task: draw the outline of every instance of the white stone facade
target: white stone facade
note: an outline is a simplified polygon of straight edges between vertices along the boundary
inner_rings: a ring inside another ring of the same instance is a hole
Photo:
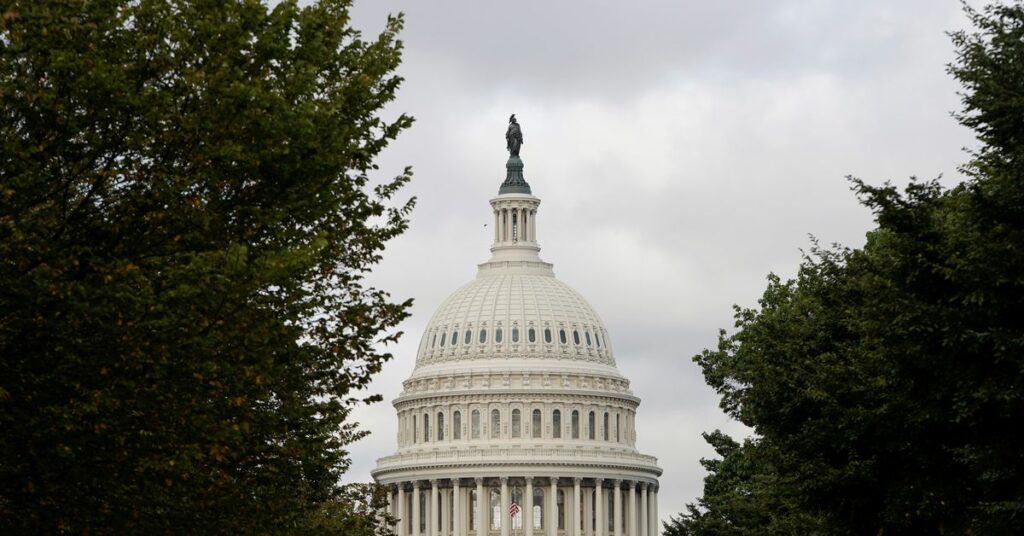
[[[610,337],[597,314],[578,293],[554,277],[552,266],[538,258],[536,215],[540,200],[529,194],[509,192],[490,200],[495,218],[491,260],[479,265],[478,277],[452,294],[434,314],[420,342],[415,369],[395,403],[399,421],[396,454],[379,459],[373,478],[391,488],[391,513],[400,520],[394,530],[400,536],[658,536],[657,479],[661,472],[654,458],[636,451],[635,417],[639,401],[615,366]],[[510,514],[513,501],[521,512]]]

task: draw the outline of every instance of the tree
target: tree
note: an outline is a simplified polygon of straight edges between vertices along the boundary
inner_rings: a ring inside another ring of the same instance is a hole
[[[364,434],[348,416],[356,403],[377,399],[359,391],[391,356],[381,348],[401,335],[393,329],[406,315],[409,302],[397,302],[363,280],[387,241],[405,230],[412,202],[392,202],[411,172],[374,186],[368,176],[380,151],[412,122],[405,114],[386,121],[380,113],[399,87],[401,17],[391,18],[382,34],[368,41],[349,25],[349,0],[322,0],[302,9],[292,0],[268,8],[257,0],[7,1],[0,12],[0,533],[302,533],[342,527],[349,533],[374,534],[381,502],[371,488],[344,486],[339,481],[349,462],[344,447]]]
[[[794,280],[784,282],[773,275],[757,309],[737,309],[734,334],[721,333],[718,348],[696,356],[708,382],[722,397],[722,409],[754,430],[754,437],[742,444],[711,435],[721,460],[708,460],[704,496],[666,528],[670,535],[754,534],[1024,534],[1024,448],[1014,432],[1024,414],[1024,326],[1019,320],[1024,301],[1024,83],[1024,5],[1017,3],[966,10],[977,31],[951,33],[959,57],[949,70],[964,85],[962,123],[975,129],[982,145],[965,168],[969,180],[949,190],[932,181],[913,181],[902,193],[889,184],[875,188],[853,178],[853,188],[875,215],[877,226],[862,249],[812,247]]]

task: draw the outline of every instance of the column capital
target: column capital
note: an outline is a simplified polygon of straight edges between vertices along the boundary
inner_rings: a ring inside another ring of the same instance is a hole
[[[432,487],[437,487],[439,482],[439,479],[430,479],[429,481]]]
[[[533,476],[526,476],[524,477],[523,477],[526,484],[532,484],[532,482],[534,478]]]
[[[632,481],[632,488],[635,490],[640,488],[641,484],[641,482],[637,481]]]
[[[604,479],[600,478],[594,478],[595,486],[596,486],[600,487],[602,484]]]
[[[648,489],[649,483],[642,481],[638,483],[638,484],[641,490],[645,491]]]
[[[553,485],[557,485],[558,481],[560,477],[554,476],[550,476],[548,477]]]
[[[623,481],[622,479],[614,479],[613,482],[615,487],[617,488],[621,487],[621,485]]]
[[[582,482],[583,478],[581,477],[573,477],[573,482],[578,485],[579,484]]]
[[[453,488],[459,488],[461,484],[461,479],[459,478],[452,478],[451,480]]]
[[[475,477],[474,480],[477,485],[482,485],[484,480],[484,478],[482,477]]]
[[[421,483],[419,480],[415,480],[411,482],[414,489],[419,489]]]
[[[499,480],[502,485],[506,485],[508,481],[509,477],[505,476],[501,476],[503,477],[499,477]]]

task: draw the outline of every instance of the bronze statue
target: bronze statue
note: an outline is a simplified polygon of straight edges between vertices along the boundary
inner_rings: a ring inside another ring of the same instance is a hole
[[[512,114],[509,120],[509,125],[506,134],[507,148],[511,156],[519,157],[520,146],[524,143],[520,126],[517,122],[514,114]]]

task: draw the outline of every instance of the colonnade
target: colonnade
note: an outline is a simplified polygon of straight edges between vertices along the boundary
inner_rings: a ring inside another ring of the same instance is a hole
[[[503,207],[494,209],[494,242],[536,242],[536,234],[535,220],[536,210],[524,207]]]
[[[657,483],[652,481],[549,476],[545,477],[498,477],[492,478],[415,480],[392,485],[389,497],[389,511],[398,521],[394,529],[396,536],[658,536],[660,527],[657,509]],[[520,512],[513,515],[510,510],[514,500]],[[534,502],[535,497],[540,498],[540,505]]]

